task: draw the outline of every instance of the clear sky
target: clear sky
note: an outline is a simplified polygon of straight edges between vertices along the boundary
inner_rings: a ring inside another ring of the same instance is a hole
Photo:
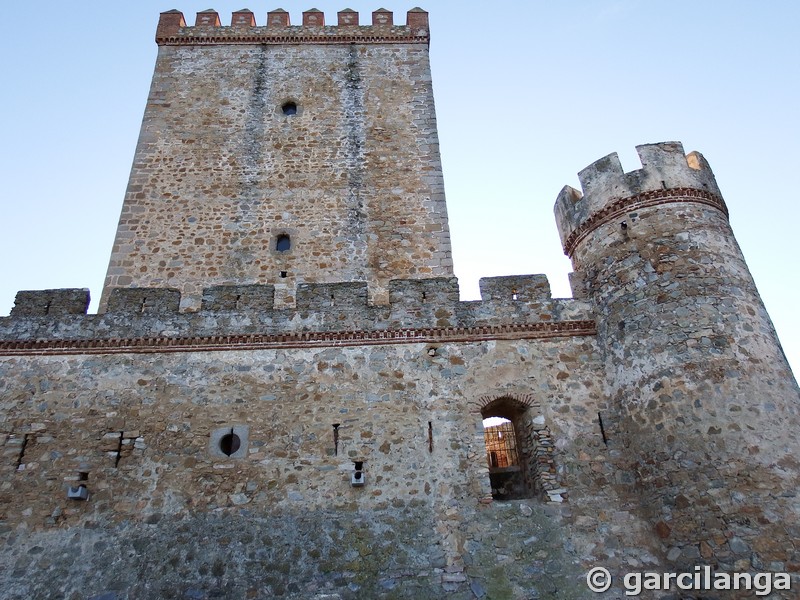
[[[797,40],[800,4],[794,0],[705,2],[680,0],[430,1],[421,6],[430,12],[432,69],[456,271],[465,299],[476,298],[479,276],[547,272],[555,295],[568,296],[569,261],[563,256],[552,215],[554,200],[565,183],[578,188],[577,171],[616,150],[626,170],[639,168],[636,144],[677,140],[708,158],[730,210],[732,225],[795,372],[800,369],[800,323],[797,270],[799,205],[792,182],[800,167],[800,45]],[[167,0],[114,3],[85,0],[69,3],[47,0],[34,3],[11,2],[3,5],[2,72],[0,159],[0,315],[8,314],[18,289],[90,287],[96,309],[132,160],[157,49],[153,40],[159,12],[177,7],[193,25],[196,11],[217,8],[225,25],[242,4],[225,1]],[[337,11],[347,7],[360,11],[363,24],[380,4],[346,0],[314,2],[334,25]],[[282,5],[256,2],[248,6],[263,25],[268,11]],[[309,4],[282,3],[296,25]],[[401,24],[411,4],[385,3]]]

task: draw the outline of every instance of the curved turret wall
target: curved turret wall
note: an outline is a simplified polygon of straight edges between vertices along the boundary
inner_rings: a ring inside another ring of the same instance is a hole
[[[637,147],[643,169],[625,174],[615,153],[596,162],[579,173],[583,194],[566,186],[554,208],[565,252],[571,257],[580,291],[594,302],[598,316],[598,346],[604,349],[612,414],[606,416],[611,443],[628,449],[625,468],[634,472],[652,522],[676,561],[696,564],[698,559],[733,568],[736,556],[747,546],[748,565],[792,560],[798,509],[793,497],[798,485],[796,430],[800,424],[798,388],[729,223],[727,210],[709,166],[699,153],[685,155],[681,144],[672,142]]]

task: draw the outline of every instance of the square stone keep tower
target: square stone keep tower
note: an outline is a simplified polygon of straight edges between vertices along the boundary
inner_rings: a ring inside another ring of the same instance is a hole
[[[302,26],[290,26],[288,12],[272,11],[265,26],[257,26],[250,11],[235,12],[233,27],[220,27],[215,11],[198,12],[196,25],[188,28],[180,11],[162,13],[156,38],[159,50],[151,87],[99,309],[106,311],[110,289],[117,287],[170,287],[182,291],[182,310],[199,308],[202,287],[230,284],[275,284],[277,307],[292,307],[297,283],[368,282],[372,302],[388,302],[388,280],[452,276],[452,261],[428,55],[428,13],[418,9],[409,12],[407,26],[395,26],[389,11],[375,11],[372,26],[359,26],[357,12],[341,11],[338,26],[325,26],[323,12],[305,11]]]

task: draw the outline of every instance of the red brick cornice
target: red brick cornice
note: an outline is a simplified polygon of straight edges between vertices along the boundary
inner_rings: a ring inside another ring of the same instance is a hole
[[[296,332],[276,335],[256,334],[180,337],[157,337],[90,339],[12,340],[0,341],[0,356],[99,354],[193,352],[277,349],[288,348],[347,347],[371,345],[387,345],[420,343],[478,342],[492,340],[509,340],[591,336],[596,335],[596,322],[589,320],[562,322],[452,328],[430,328],[337,332]]]
[[[430,39],[428,35],[414,35],[401,33],[371,34],[367,35],[351,34],[320,35],[306,34],[282,34],[270,32],[271,33],[260,33],[240,34],[232,33],[224,35],[198,35],[194,36],[184,35],[161,37],[156,39],[157,45],[178,46],[248,45],[264,44],[269,45],[306,44],[322,45],[335,44],[372,44],[393,43],[416,44],[428,44]]]
[[[704,204],[719,210],[728,218],[728,211],[723,199],[715,194],[707,191],[693,188],[670,188],[650,191],[620,199],[614,201],[601,210],[593,214],[570,234],[564,245],[564,253],[570,258],[579,243],[592,232],[604,224],[624,214],[632,211],[663,204],[687,203]]]

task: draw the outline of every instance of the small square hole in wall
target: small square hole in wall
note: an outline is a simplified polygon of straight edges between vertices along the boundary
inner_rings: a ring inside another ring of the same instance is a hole
[[[365,474],[363,468],[363,461],[354,461],[354,469],[351,474],[351,487],[363,487],[365,483]]]

